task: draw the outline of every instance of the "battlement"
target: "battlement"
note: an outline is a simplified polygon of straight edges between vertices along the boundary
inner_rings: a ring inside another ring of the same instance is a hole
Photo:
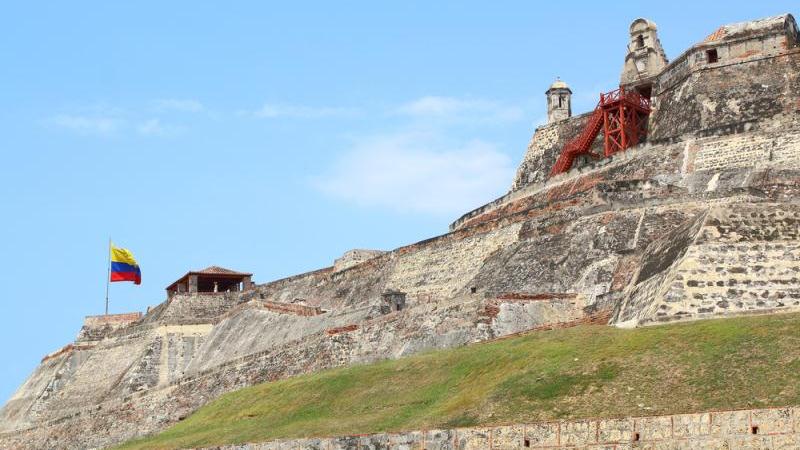
[[[115,326],[122,326],[130,324],[139,320],[143,317],[141,312],[133,312],[131,313],[127,313],[89,316],[85,316],[83,327],[96,328],[108,325]]]
[[[362,249],[353,249],[346,252],[339,258],[335,260],[333,268],[334,272],[338,272],[357,265],[379,256],[386,252],[385,251]]]
[[[141,320],[143,316],[141,312],[128,313],[104,315],[86,316],[82,327],[75,342],[96,341],[101,340],[116,330],[132,325]]]

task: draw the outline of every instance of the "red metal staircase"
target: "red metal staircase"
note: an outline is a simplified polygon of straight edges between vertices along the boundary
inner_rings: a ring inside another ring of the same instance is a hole
[[[635,91],[628,91],[620,87],[619,89],[600,95],[600,100],[581,133],[575,138],[566,143],[550,173],[550,177],[569,171],[578,155],[588,155],[594,158],[607,157],[624,150],[641,142],[646,136],[647,119],[650,113],[650,100]],[[604,129],[604,154],[600,155],[590,152],[591,147],[601,129]]]

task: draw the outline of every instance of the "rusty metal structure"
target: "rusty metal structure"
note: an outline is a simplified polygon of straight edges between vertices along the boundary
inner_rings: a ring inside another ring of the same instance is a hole
[[[578,156],[586,155],[596,159],[607,157],[642,142],[646,136],[647,128],[647,120],[650,113],[650,100],[636,91],[621,88],[607,93],[601,93],[599,101],[587,124],[579,135],[565,144],[557,160],[550,173],[550,177],[569,171]],[[604,148],[603,155],[591,152],[591,148],[601,129],[604,134]]]

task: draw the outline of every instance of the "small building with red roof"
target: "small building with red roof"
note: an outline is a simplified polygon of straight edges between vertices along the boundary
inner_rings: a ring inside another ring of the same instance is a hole
[[[166,289],[168,298],[172,298],[174,295],[183,293],[196,294],[209,294],[244,291],[252,288],[252,273],[248,273],[240,272],[216,266],[211,266],[201,270],[188,272],[183,276],[171,284]]]

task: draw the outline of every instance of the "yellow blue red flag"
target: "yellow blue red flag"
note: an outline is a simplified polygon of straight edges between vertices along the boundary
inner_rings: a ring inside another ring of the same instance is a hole
[[[141,272],[137,262],[130,251],[126,249],[116,247],[112,244],[110,248],[111,255],[110,282],[127,281],[133,281],[135,285],[141,284]]]

